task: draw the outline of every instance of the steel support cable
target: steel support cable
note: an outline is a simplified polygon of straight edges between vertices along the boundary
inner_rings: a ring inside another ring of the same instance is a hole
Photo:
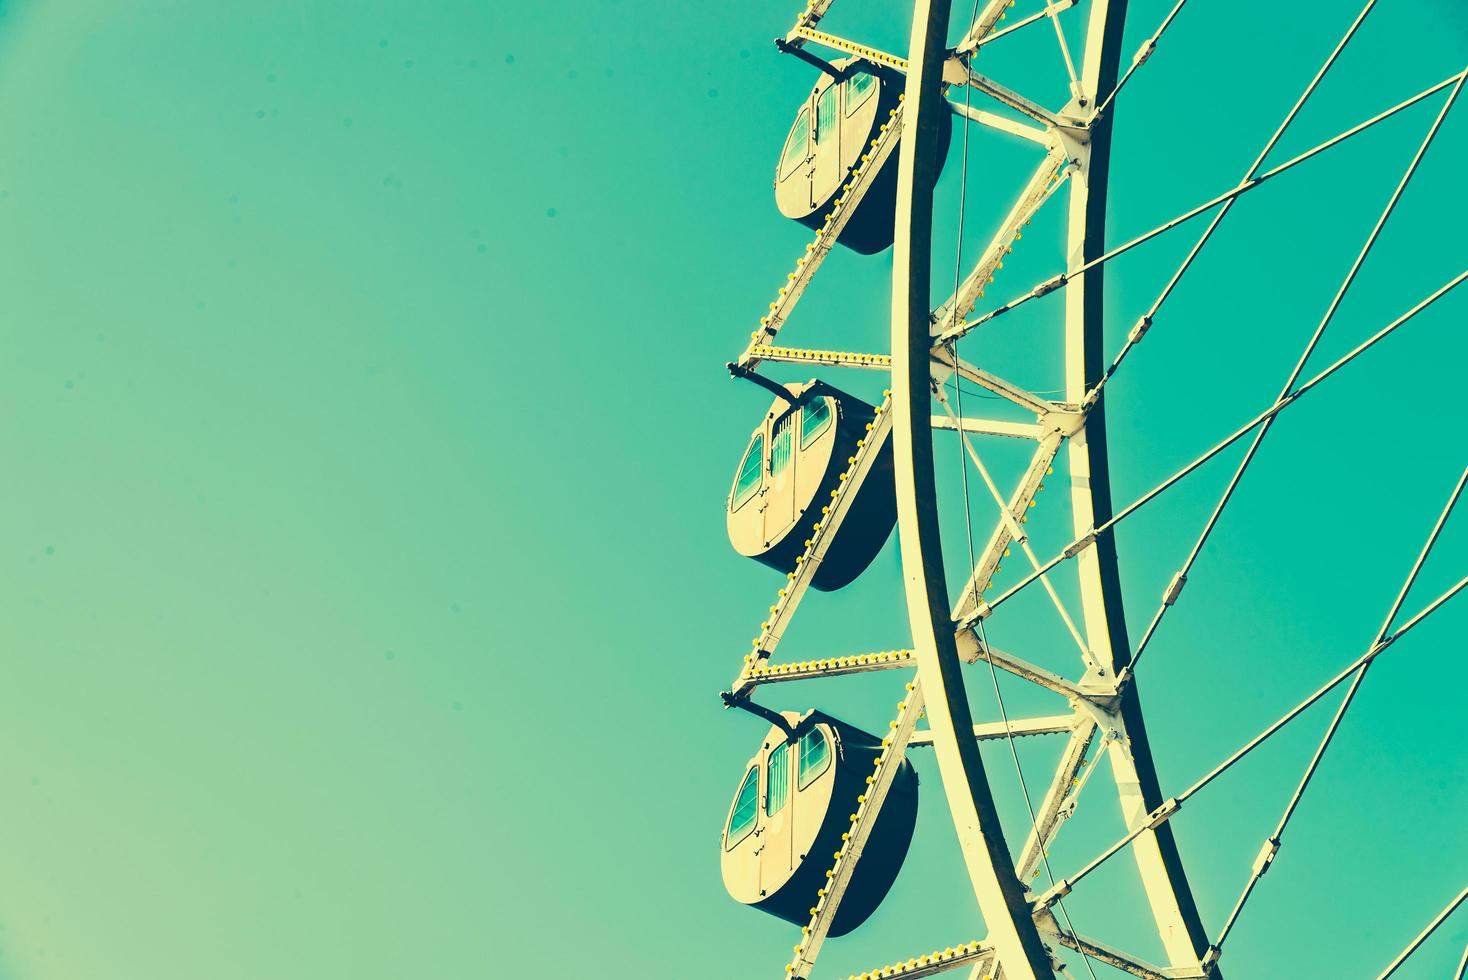
[[[1155,316],[1233,206],[1237,197],[1224,203],[1211,222],[1134,328],[1111,364],[1087,397],[1094,401],[1102,388],[1117,371],[1121,363],[1150,327]],[[1243,177],[1244,183],[1253,178],[1337,59],[1377,1],[1369,0],[1264,146]]]
[[[1468,897],[1468,887],[1465,887],[1384,970],[1376,980],[1387,980],[1432,934]],[[1468,963],[1468,950],[1465,950],[1463,961],[1459,964],[1457,978],[1462,978]]]
[[[1465,270],[1289,394],[1279,400],[1159,484],[1086,534],[1077,539],[1031,574],[960,623],[959,627],[970,627],[978,619],[988,614],[1061,562],[1076,555],[1094,543],[1097,537],[1140,509],[1267,420],[1295,403],[1346,365],[1401,327],[1468,278],[1468,270]]]
[[[1454,976],[1454,980],[1464,980],[1466,974],[1468,974],[1468,946],[1465,949]]]
[[[1041,296],[1047,295],[1070,280],[1150,240],[1223,203],[1232,200],[1375,125],[1457,82],[1462,72],[1450,76],[1442,81],[1241,184],[1198,205],[1160,225],[1082,264],[1073,270],[1059,274],[1035,286],[1029,291],[973,320],[953,327],[935,339],[935,346],[960,337],[987,322]]]
[[[948,349],[956,368],[952,377],[957,411],[950,409],[940,390],[934,389],[944,407],[956,421],[960,440],[959,466],[961,474],[968,566],[972,569],[975,561],[969,484],[964,450],[971,454],[1003,516],[1013,524],[1013,517],[989,474],[970,445],[963,427],[961,376],[956,367],[959,361],[956,342]],[[997,678],[997,672],[980,622],[980,643],[989,667],[993,688],[1005,735],[1034,833],[1039,834],[1038,824],[1018,756],[1011,724]],[[965,219],[970,120],[966,112],[964,119],[962,163],[953,295],[958,295],[962,279],[962,248]],[[1048,580],[1046,586],[1078,643],[1082,642]],[[1073,922],[1062,901],[1058,907],[1073,940],[1077,935]],[[1087,954],[1082,950],[1083,961],[1091,980],[1098,980]],[[973,32],[977,17],[979,0],[974,0],[969,31]],[[974,578],[972,582],[976,606],[981,600],[979,582]],[[965,109],[971,108],[971,86],[965,86]],[[1046,872],[1053,887],[1055,880],[1045,855]],[[957,322],[958,304],[954,303],[951,322]],[[1031,549],[1026,548],[1033,562],[1037,562]],[[1016,539],[1023,541],[1023,536],[1015,533]],[[1065,58],[1069,66],[1070,60],[1068,50]]]
[[[1150,58],[1162,34],[1184,6],[1187,0],[1178,0],[1157,29],[1143,44],[1134,55],[1131,65],[1097,108],[1097,115],[1104,113],[1117,94],[1137,69]]]
[[[1209,962],[1216,962],[1221,955],[1223,945],[1255,887],[1272,863],[1280,848],[1283,835],[1319,765],[1363,682],[1371,662],[1367,661],[1358,668],[1350,685],[1272,833],[1265,843],[1238,900],[1209,951]],[[1372,642],[1373,648],[1385,638],[1468,481],[1468,467],[1465,467]]]
[[[1145,823],[1116,842],[1079,870],[1036,900],[1035,907],[1041,909],[1069,893],[1072,887],[1142,834],[1163,824],[1179,811],[1183,803],[1226,772],[1247,755],[1335,688],[1388,649],[1434,612],[1468,586],[1468,577],[1464,577],[1431,602],[1401,627],[1374,644],[1361,656],[1177,796],[1168,799],[1151,814]]]
[[[1288,396],[1337,311],[1425,155],[1459,94],[1468,75],[1467,69],[1449,94],[1327,308],[1314,332],[1281,390],[1279,398]],[[1177,599],[1178,591],[1211,535],[1242,479],[1278,416],[1273,416],[1261,425],[1179,571],[1178,571],[1131,658],[1118,680],[1122,682],[1134,671],[1167,611]]]

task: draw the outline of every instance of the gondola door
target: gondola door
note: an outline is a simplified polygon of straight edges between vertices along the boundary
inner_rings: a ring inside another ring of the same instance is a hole
[[[827,87],[814,95],[813,117],[812,206],[827,200],[836,193],[842,178],[840,147],[840,93],[844,86],[833,80]]]
[[[794,743],[783,742],[771,750],[766,763],[763,820],[763,851],[760,862],[761,890],[785,883],[793,867],[793,769]]]
[[[771,432],[767,482],[763,502],[764,537],[767,542],[777,541],[796,519],[796,475],[795,431],[799,416],[799,411],[787,411],[775,419]]]

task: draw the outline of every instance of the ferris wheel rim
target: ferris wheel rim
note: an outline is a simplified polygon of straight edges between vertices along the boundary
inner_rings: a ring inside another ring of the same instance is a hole
[[[938,523],[932,443],[928,265],[936,169],[922,165],[933,139],[931,102],[948,111],[936,88],[949,16],[949,0],[918,0],[914,13],[905,101],[910,124],[899,155],[896,243],[894,247],[892,326],[893,421],[902,565],[919,680],[923,686],[945,791],[963,842],[966,818],[984,847],[964,849],[971,878],[995,948],[1009,976],[1047,978],[1055,976],[994,812],[992,794],[972,739],[956,735],[969,729],[970,715],[954,643]],[[1149,830],[1138,857],[1151,903],[1171,959],[1201,965],[1209,943],[1168,823]],[[1113,536],[1106,532],[1088,550],[1080,569],[1087,633],[1103,639],[1103,671],[1113,682],[1130,658]],[[1066,283],[1066,390],[1068,400],[1078,405],[1103,372],[1101,269],[1083,272]],[[1103,252],[1111,127],[1109,114],[1088,135],[1082,179],[1072,179],[1066,253],[1075,265]],[[1067,443],[1071,464],[1071,499],[1077,537],[1112,516],[1103,405],[1096,403]],[[1126,0],[1093,0],[1081,79],[1082,91],[1094,99],[1115,89]],[[1134,683],[1120,691],[1118,709],[1125,723],[1127,752],[1138,784],[1140,811],[1127,814],[1129,825],[1163,803]],[[988,858],[988,869],[975,868],[976,855]]]

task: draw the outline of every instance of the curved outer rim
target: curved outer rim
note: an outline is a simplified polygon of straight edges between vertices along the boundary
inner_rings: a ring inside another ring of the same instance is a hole
[[[910,45],[904,133],[900,152],[892,308],[894,444],[902,568],[913,643],[942,779],[976,897],[1008,979],[1052,978],[1054,974],[1001,830],[975,741],[955,734],[970,731],[971,719],[953,635],[937,513],[930,414],[929,291],[936,119],[947,107],[937,95],[948,22],[948,0],[916,0]],[[1197,969],[1209,943],[1183,870],[1170,823],[1140,835],[1132,848],[1168,959],[1173,966]],[[1130,659],[1114,539],[1109,531],[1078,556],[1086,640],[1110,683]],[[1134,682],[1107,713],[1107,725],[1120,735],[1109,743],[1108,751],[1129,830],[1139,828],[1162,800]],[[1103,252],[1110,128],[1109,117],[1093,127],[1088,144],[1072,149],[1078,166],[1071,178],[1067,249],[1069,269]],[[1103,368],[1102,269],[1072,277],[1065,290],[1066,399],[1079,404]],[[1067,446],[1073,519],[1077,537],[1112,515],[1103,410],[1099,402]],[[1092,0],[1081,80],[1084,93],[1108,91],[1115,85],[1126,0]]]

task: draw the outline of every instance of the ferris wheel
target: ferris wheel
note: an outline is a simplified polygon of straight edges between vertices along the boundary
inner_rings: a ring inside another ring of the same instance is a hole
[[[1095,977],[1097,964],[1142,978],[1221,977],[1228,944],[1373,664],[1468,585],[1464,576],[1429,600],[1407,599],[1468,481],[1468,468],[1441,490],[1441,509],[1400,525],[1421,541],[1378,630],[1294,706],[1185,785],[1165,787],[1157,775],[1137,676],[1146,652],[1277,420],[1468,279],[1468,269],[1448,278],[1323,368],[1315,351],[1468,79],[1466,68],[1280,163],[1269,158],[1376,4],[1367,1],[1235,185],[1119,245],[1105,235],[1113,110],[1186,4],[1179,0],[1127,62],[1121,56],[1126,0],[1048,0],[1031,14],[1013,11],[1014,0],[982,0],[953,12],[945,0],[917,0],[905,57],[820,29],[834,0],[810,0],[778,46],[819,73],[780,149],[774,184],[779,212],[814,232],[729,371],[767,389],[774,401],[752,433],[727,498],[728,535],[736,551],[784,574],[724,701],[771,725],[739,780],[720,839],[723,880],[732,897],[798,927],[783,975],[810,978],[826,940],[860,928],[892,888],[913,836],[919,789],[908,753],[931,750],[986,935],[874,966],[852,979],[963,975],[975,980]],[[1151,330],[1166,329],[1165,305],[1240,197],[1421,102],[1436,108],[1394,186],[1273,401],[1135,500],[1113,500],[1105,416],[1107,389]],[[1222,922],[1204,923],[1171,822],[1186,803],[1320,701],[1337,705]],[[912,640],[908,649],[791,658],[779,646],[803,599],[855,581],[896,529]],[[1114,529],[1232,448],[1233,472],[1206,519],[1181,545],[1183,557],[1140,632],[1126,624]],[[891,353],[800,348],[791,315],[836,245],[864,255],[892,249]],[[998,130],[1033,145],[1032,175],[1006,191],[985,180],[984,191],[1013,201],[977,255],[940,269],[934,255],[935,187],[944,168],[962,168],[959,232],[968,195],[968,148],[949,150],[954,127]],[[1065,901],[1101,867],[1129,859],[1135,866],[1164,963],[1077,928]],[[1045,296],[1054,315],[1048,335],[1029,342],[1058,346],[1063,388],[1034,392],[963,352],[963,340]],[[884,731],[867,732],[824,711],[777,711],[760,698],[766,687],[878,672],[894,674],[895,714]],[[1191,247],[1118,344],[1103,329],[1102,274],[1108,263],[1162,234],[1188,237]],[[1051,108],[983,73],[985,48],[1015,32],[1054,32],[1070,100]],[[1020,771],[1015,739],[1037,735],[1065,742],[1051,773],[1019,772],[1027,821],[1022,841],[1005,838],[980,743],[1002,744]],[[1018,597],[1040,594],[1076,650],[1068,674],[989,642],[988,629]],[[1059,209],[1064,227],[1054,274],[993,298],[995,276],[1037,214]],[[1078,867],[1051,865],[1050,849],[1067,825],[1118,801],[1125,830]],[[864,401],[825,378],[784,385],[759,373],[765,363],[891,373],[881,400]],[[940,519],[936,440],[955,440],[963,519]],[[1468,897],[1465,887],[1398,952],[1384,948],[1378,976],[1390,977]],[[1049,714],[1010,713],[999,677],[1018,679],[1054,700]],[[1024,446],[1028,461],[1010,484],[987,461],[990,440]],[[967,693],[976,684],[994,693],[999,719],[976,723]],[[1048,551],[1032,533],[1031,518],[1060,522],[1064,545]],[[1062,488],[1065,506],[1034,510],[1047,481]],[[1085,38],[1072,52],[1060,17]],[[951,583],[945,568],[965,567],[964,581]],[[949,47],[951,16],[965,32]],[[974,526],[971,502],[993,525]],[[935,283],[948,297],[932,306]]]

